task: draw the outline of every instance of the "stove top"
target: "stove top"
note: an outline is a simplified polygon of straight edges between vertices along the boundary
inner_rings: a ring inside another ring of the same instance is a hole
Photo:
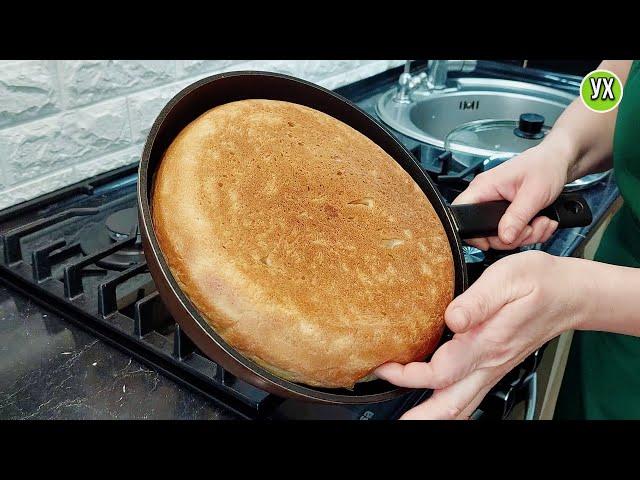
[[[50,309],[173,379],[186,385],[244,418],[297,419],[394,419],[429,395],[429,391],[417,390],[392,401],[375,404],[348,406],[322,405],[279,398],[239,380],[203,355],[181,330],[162,303],[147,268],[138,233],[136,202],[137,165],[113,171],[0,212],[0,236],[1,244],[0,279]],[[478,411],[479,418],[503,418],[518,400],[530,395],[527,386],[542,354],[539,350],[508,375],[487,397]],[[466,256],[472,282],[491,263],[507,253],[481,251],[466,246]],[[456,185],[442,187],[442,192],[449,201],[457,194]]]

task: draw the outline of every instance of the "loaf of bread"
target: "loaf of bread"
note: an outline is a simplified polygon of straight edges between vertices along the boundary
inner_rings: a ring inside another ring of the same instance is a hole
[[[350,388],[388,360],[405,363],[422,359],[436,348],[444,328],[443,314],[454,293],[453,259],[445,230],[431,204],[413,179],[378,145],[345,123],[312,108],[281,101],[253,99],[224,104],[209,110],[183,129],[164,154],[153,185],[152,214],[154,229],[164,257],[178,285],[214,330],[234,349],[281,378],[311,386]]]

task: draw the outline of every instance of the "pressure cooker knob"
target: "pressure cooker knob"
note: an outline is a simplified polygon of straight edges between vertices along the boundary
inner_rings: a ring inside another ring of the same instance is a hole
[[[538,139],[544,136],[542,130],[544,126],[545,118],[541,115],[533,113],[525,113],[520,115],[519,119],[518,126],[514,131],[515,134],[523,138],[532,139]]]

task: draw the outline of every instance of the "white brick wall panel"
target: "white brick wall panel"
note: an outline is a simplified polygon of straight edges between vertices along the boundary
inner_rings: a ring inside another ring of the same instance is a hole
[[[159,84],[170,82],[176,78],[176,62],[163,60],[146,60],[142,61],[130,60],[71,60],[60,62],[61,83],[65,91],[65,98],[68,106],[77,106],[99,101],[135,90],[149,88]]]
[[[70,167],[62,169],[41,177],[22,183],[0,193],[0,209],[4,208],[13,204],[19,203],[49,192],[120,167],[139,162],[142,150],[142,145],[135,145],[128,148]]]
[[[78,164],[73,167],[73,183],[126,165],[139,162],[141,156],[143,145],[137,144],[122,150],[85,162]]]
[[[324,78],[346,72],[346,71],[355,69],[366,63],[371,63],[371,61],[365,60],[308,60],[305,69],[304,75],[313,81],[318,81]]]
[[[57,105],[57,96],[54,86],[54,76],[53,65],[43,61],[27,60],[29,61],[6,61],[0,64],[0,128],[57,112],[59,109]]]
[[[211,74],[244,62],[243,60],[181,60],[177,62],[178,77],[182,78],[194,76],[211,72]]]
[[[0,192],[1,192],[6,188],[9,183],[8,173],[6,171],[6,167],[4,162],[0,159]]]
[[[190,78],[189,80],[171,84],[150,90],[139,92],[131,95],[127,98],[130,117],[133,140],[134,143],[145,142],[149,131],[158,114],[167,103],[174,96],[184,88],[197,80]]]
[[[237,65],[234,69],[243,70],[257,70],[278,73],[305,78],[305,72],[307,60],[254,60]]]
[[[61,188],[74,182],[71,180],[72,168],[65,168],[53,172],[43,177],[37,178],[0,192],[0,209],[16,204]]]
[[[329,89],[335,89],[347,84],[352,83],[377,74],[399,65],[402,61],[392,61],[383,60],[364,63],[360,67],[335,75],[323,79],[317,82],[320,85]]]
[[[131,133],[125,99],[119,98],[81,109],[74,110],[11,128],[0,130],[0,161],[7,162],[9,178],[12,184],[26,181],[112,151],[123,148],[131,144]]]
[[[330,74],[339,77],[341,74],[348,75],[350,70],[369,63],[377,63],[374,61],[340,61],[341,65],[337,67],[333,67],[329,64],[334,61],[320,60],[285,60],[281,61],[265,60],[252,60],[239,63],[233,63],[222,68],[214,72],[207,72],[199,74],[194,77],[189,79],[191,83],[215,73],[242,70],[253,70],[280,73],[293,76],[317,83]],[[351,64],[351,68],[346,70],[348,62],[356,62]]]

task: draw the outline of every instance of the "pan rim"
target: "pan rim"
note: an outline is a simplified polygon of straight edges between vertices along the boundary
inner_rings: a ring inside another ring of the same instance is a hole
[[[421,188],[432,204],[437,200],[438,206],[434,205],[448,235],[454,263],[456,295],[466,288],[466,271],[461,249],[461,241],[458,235],[454,216],[437,191],[430,178],[424,173],[411,153],[379,122],[369,114],[347,99],[331,91],[310,82],[291,76],[277,73],[249,70],[221,73],[203,78],[185,87],[167,102],[156,118],[147,136],[138,171],[137,196],[141,233],[146,241],[145,252],[152,256],[162,278],[153,280],[159,283],[163,282],[177,301],[181,310],[188,315],[190,319],[178,318],[173,319],[183,327],[183,322],[197,325],[206,338],[241,367],[249,371],[260,379],[258,383],[239,377],[260,388],[269,390],[269,386],[275,385],[278,390],[294,397],[303,397],[309,400],[340,404],[352,404],[375,403],[390,400],[411,391],[388,384],[390,388],[381,392],[358,394],[332,392],[328,389],[317,388],[288,381],[271,373],[236,350],[223,339],[204,318],[181,289],[170,270],[157,240],[150,213],[150,199],[153,175],[149,168],[155,144],[163,123],[181,101],[205,85],[227,78],[252,76],[274,78],[300,84],[306,88],[314,89],[343,103],[380,129],[409,162],[413,163],[413,172],[407,170],[403,163],[394,158]],[[419,169],[422,182],[427,184],[434,198],[427,193],[420,182],[414,176]],[[210,358],[217,364],[218,359]]]

